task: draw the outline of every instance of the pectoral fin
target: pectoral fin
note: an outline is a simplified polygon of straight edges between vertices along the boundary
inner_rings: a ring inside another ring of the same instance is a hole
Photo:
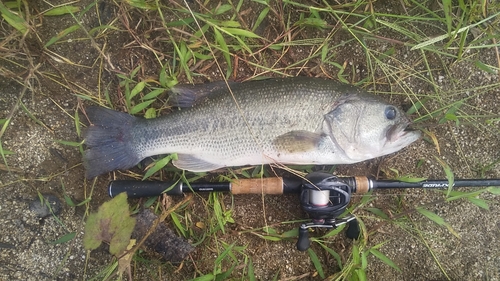
[[[300,152],[304,152],[316,149],[322,138],[323,137],[319,134],[307,131],[292,131],[285,134],[279,136],[275,138],[273,142],[275,149],[281,152],[294,153]]]
[[[195,156],[187,154],[179,154],[177,155],[178,159],[173,161],[173,163],[177,168],[194,172],[203,172],[215,170],[224,167],[223,165],[208,162],[200,159]]]

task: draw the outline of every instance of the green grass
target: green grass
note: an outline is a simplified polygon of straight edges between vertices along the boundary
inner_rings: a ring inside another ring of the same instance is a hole
[[[499,75],[500,71],[500,4],[486,1],[441,1],[432,6],[429,1],[410,0],[395,2],[394,13],[388,12],[370,1],[358,1],[332,6],[325,1],[312,6],[296,1],[283,1],[282,7],[271,1],[223,1],[219,4],[208,0],[196,9],[179,4],[165,6],[159,1],[128,0],[113,4],[120,9],[120,15],[91,29],[80,23],[81,19],[100,8],[96,1],[83,8],[70,4],[50,8],[40,13],[42,17],[60,17],[65,15],[73,20],[48,38],[39,38],[30,10],[14,1],[0,4],[0,12],[6,23],[12,27],[12,33],[2,37],[1,47],[9,51],[10,56],[0,57],[5,64],[23,69],[28,75],[12,78],[24,88],[8,115],[0,118],[0,153],[5,169],[9,169],[9,155],[14,153],[1,141],[12,119],[21,107],[38,125],[45,126],[20,102],[27,91],[36,92],[36,80],[48,80],[66,89],[83,104],[93,103],[152,118],[170,109],[165,94],[175,84],[225,79],[248,80],[271,76],[291,76],[300,75],[321,76],[364,87],[375,93],[411,102],[408,113],[413,115],[417,125],[425,129],[430,126],[473,127],[486,134],[500,135],[500,116],[484,109],[476,101],[500,89]],[[195,269],[192,276],[183,276],[191,280],[256,279],[254,259],[250,254],[249,245],[240,244],[232,235],[231,227],[235,223],[231,207],[227,210],[225,202],[234,199],[229,195],[212,194],[195,196],[201,207],[183,206],[171,213],[168,220],[181,236],[192,240],[207,255],[200,261],[192,260],[185,263]],[[367,207],[376,196],[359,199],[349,210],[359,216],[363,232],[359,240],[353,243],[346,256],[335,249],[342,229],[332,230],[312,237],[313,247],[306,253],[317,275],[328,280],[366,280],[371,258],[375,258],[396,270],[401,269],[383,253],[384,247],[389,241],[372,245],[369,240],[376,233],[365,226],[364,221],[377,220],[405,229],[429,248],[425,235],[407,215],[417,213],[454,233],[450,225],[423,206],[413,206],[408,210],[397,205],[395,219],[379,208]],[[88,88],[66,77],[62,71],[48,71],[36,65],[24,40],[26,36],[38,41],[44,55],[57,62],[83,70],[98,69],[97,88]],[[297,238],[297,217],[276,225],[263,225],[259,228],[237,232],[241,235],[251,234],[269,243],[285,243]],[[188,182],[205,178],[205,174],[184,173],[168,166],[174,155],[153,161],[143,176],[130,172],[125,175],[138,179],[176,179]],[[90,65],[83,65],[57,53],[58,47],[68,46],[69,40],[90,44],[100,56]],[[440,200],[442,204],[456,200],[466,200],[481,208],[488,209],[488,202],[478,197],[487,192],[498,194],[497,189],[484,189],[472,192],[458,192],[449,188]],[[467,66],[492,78],[490,83],[469,87],[462,79],[451,77],[452,68]],[[137,264],[150,268],[151,276],[160,279],[160,269],[175,271],[176,267],[163,265],[155,260],[138,252],[134,258]],[[253,169],[231,170],[212,180],[228,181],[235,178],[269,176],[260,166]],[[111,48],[130,50],[134,56],[126,68],[116,69],[109,55]],[[130,41],[122,46],[107,46],[106,41],[117,34],[127,34]],[[451,168],[439,158],[424,159],[442,166],[445,175],[452,181],[454,176]],[[491,163],[477,162],[479,174],[483,176],[499,163],[498,159]],[[116,269],[117,263],[113,260],[95,280],[105,280]],[[82,115],[76,111],[72,116],[79,137]],[[103,75],[109,71],[117,82],[102,85]],[[81,143],[73,140],[59,140],[63,144],[82,149]],[[493,60],[483,61],[477,52],[491,52]],[[84,202],[88,211],[95,180]],[[338,272],[330,269],[327,259],[333,259]],[[310,167],[299,167],[297,173],[309,172]],[[8,67],[0,66],[1,73],[12,73]],[[15,50],[12,42],[21,43],[21,50]],[[159,211],[160,201],[149,203]],[[29,56],[20,60],[22,51]],[[439,142],[434,138],[434,143],[439,151]],[[402,199],[401,205],[412,204]],[[403,49],[409,57],[401,56]]]

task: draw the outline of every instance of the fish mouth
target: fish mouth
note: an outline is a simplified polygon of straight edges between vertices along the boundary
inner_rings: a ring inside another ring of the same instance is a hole
[[[412,142],[420,137],[421,133],[421,132],[411,126],[411,122],[405,122],[403,123],[395,124],[390,126],[386,132],[386,139],[390,142],[396,142],[396,141],[408,138],[412,140],[409,142]]]

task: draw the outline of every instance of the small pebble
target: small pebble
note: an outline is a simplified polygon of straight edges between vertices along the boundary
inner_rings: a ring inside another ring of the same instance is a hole
[[[52,214],[57,215],[61,212],[62,208],[62,204],[60,200],[57,196],[50,194],[42,194],[44,198],[44,203],[41,202],[39,197],[37,195],[29,204],[29,209],[39,218],[45,218],[52,215]],[[47,201],[50,205],[50,209],[47,205]]]

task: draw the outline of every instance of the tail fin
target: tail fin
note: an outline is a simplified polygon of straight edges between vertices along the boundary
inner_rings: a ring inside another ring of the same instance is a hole
[[[84,133],[87,148],[84,153],[83,161],[86,169],[86,177],[90,179],[104,173],[119,169],[127,169],[132,167],[139,163],[140,159],[132,146],[132,139],[129,131],[135,122],[137,118],[126,113],[116,111],[100,107],[87,107],[86,112],[91,124]]]

